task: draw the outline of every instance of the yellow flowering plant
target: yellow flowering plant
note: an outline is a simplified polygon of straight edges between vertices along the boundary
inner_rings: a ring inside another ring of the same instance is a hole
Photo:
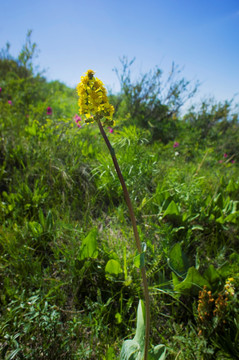
[[[78,103],[79,107],[79,111],[83,118],[86,123],[89,123],[100,120],[103,122],[103,125],[112,126],[114,123],[113,119],[114,107],[109,103],[106,90],[102,81],[95,77],[94,74],[95,74],[93,70],[87,70],[86,75],[81,77],[81,82],[77,86],[77,91],[79,98]]]
[[[121,352],[121,359],[127,360],[128,359],[138,359],[143,357],[144,360],[147,360],[148,356],[149,339],[150,317],[149,298],[149,294],[147,282],[146,273],[144,262],[144,252],[141,245],[137,228],[136,221],[132,205],[128,191],[123,177],[114,151],[104,130],[104,126],[111,126],[115,123],[113,119],[114,107],[108,102],[107,92],[101,80],[95,77],[95,73],[93,70],[89,70],[81,77],[81,81],[77,86],[77,92],[79,96],[78,104],[79,106],[79,113],[82,119],[87,123],[95,122],[98,124],[100,131],[109,150],[124,193],[125,200],[128,207],[134,233],[137,248],[140,258],[140,266],[145,299],[145,326],[141,326],[140,329],[145,329],[143,336],[138,336],[136,340],[129,340],[125,342]],[[135,344],[135,342],[139,338],[145,341]],[[135,353],[135,345],[138,349]],[[157,351],[161,351],[160,347]]]

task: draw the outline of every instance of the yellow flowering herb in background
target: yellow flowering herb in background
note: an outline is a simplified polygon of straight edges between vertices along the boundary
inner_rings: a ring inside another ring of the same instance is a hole
[[[95,77],[94,76],[95,72],[92,70],[88,70],[85,75],[81,77],[81,82],[77,86],[77,91],[79,98],[78,102],[79,108],[79,112],[83,119],[86,123],[90,123],[96,121],[102,121],[103,125],[112,126],[114,123],[113,119],[114,107],[109,103],[106,90],[102,81]]]

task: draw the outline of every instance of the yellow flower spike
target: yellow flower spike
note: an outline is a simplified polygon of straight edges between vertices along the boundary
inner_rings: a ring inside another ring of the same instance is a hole
[[[79,97],[78,104],[79,108],[79,112],[84,121],[87,123],[99,120],[102,121],[103,125],[112,126],[114,123],[113,119],[114,107],[109,103],[106,90],[104,86],[102,81],[95,77],[94,76],[95,72],[92,70],[88,70],[85,75],[81,77],[81,82],[77,86],[77,92]]]

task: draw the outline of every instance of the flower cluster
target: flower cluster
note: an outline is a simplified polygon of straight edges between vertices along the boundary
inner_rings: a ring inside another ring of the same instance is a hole
[[[213,312],[213,315],[218,317],[219,318],[223,319],[223,323],[225,323],[225,319],[224,318],[226,309],[227,311],[228,301],[228,296],[227,298],[225,294],[220,293],[218,296],[218,297],[215,302],[215,308]]]
[[[231,277],[226,280],[224,287],[218,294],[213,297],[211,291],[204,286],[203,290],[199,292],[197,311],[197,315],[199,330],[199,335],[205,334],[213,330],[220,331],[229,325],[228,319],[231,317],[230,313],[232,312],[235,305],[236,297],[236,286],[234,278]]]
[[[79,98],[78,103],[79,107],[79,111],[86,123],[89,123],[94,121],[103,120],[103,125],[112,126],[114,122],[112,118],[114,111],[114,107],[109,103],[106,90],[101,80],[93,76],[95,71],[89,70],[86,73],[86,75],[81,77],[81,82],[77,86],[77,91]]]
[[[52,115],[52,109],[49,105],[47,108],[47,115]]]
[[[204,286],[203,290],[199,292],[198,309],[198,317],[201,322],[204,323],[209,320],[212,314],[212,311],[214,303],[214,299],[212,296],[211,291],[207,291],[206,286]]]
[[[81,117],[76,114],[74,117],[74,119],[76,123],[76,125],[79,127],[77,128],[81,128],[82,127],[80,123],[81,119],[82,121]]]
[[[226,281],[226,284],[224,286],[226,296],[227,295],[229,295],[234,296],[235,294],[235,288],[233,282],[234,282],[234,278],[230,277],[232,278],[228,278]]]

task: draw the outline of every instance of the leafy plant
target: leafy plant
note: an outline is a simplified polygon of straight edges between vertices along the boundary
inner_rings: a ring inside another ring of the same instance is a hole
[[[145,344],[144,338],[145,332],[145,311],[144,304],[141,299],[138,304],[137,317],[137,323],[135,336],[132,340],[128,340],[124,341],[121,351],[120,360],[139,360],[143,359],[144,350]],[[150,360],[164,360],[166,357],[166,347],[163,345],[158,345],[149,351],[148,358]]]

